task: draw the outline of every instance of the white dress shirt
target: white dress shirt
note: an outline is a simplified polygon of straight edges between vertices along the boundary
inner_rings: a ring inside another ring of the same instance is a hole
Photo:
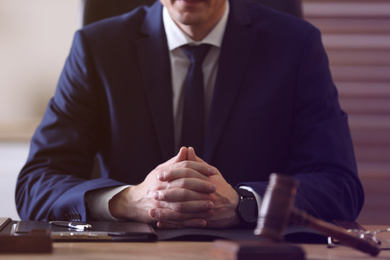
[[[214,28],[202,41],[194,41],[179,28],[172,19],[165,7],[163,9],[163,21],[167,39],[170,56],[173,94],[174,128],[175,146],[177,153],[179,150],[182,124],[184,93],[183,88],[190,62],[187,57],[179,47],[188,44],[200,45],[204,43],[212,45],[203,63],[204,82],[205,108],[206,113],[205,120],[207,121],[211,105],[218,68],[218,64],[221,45],[226,26],[229,10],[229,1],[226,1],[226,7],[223,16]],[[86,197],[87,205],[92,216],[102,221],[106,220],[110,221],[117,220],[110,214],[109,207],[109,202],[111,198],[124,189],[131,185],[126,185],[118,187],[102,189],[88,193]]]
[[[180,47],[187,44],[192,45],[208,44],[212,45],[209,52],[205,58],[203,64],[204,87],[205,109],[205,120],[207,121],[211,105],[218,68],[220,50],[229,12],[229,3],[227,0],[227,6],[221,19],[209,34],[202,41],[194,41],[181,30],[175,23],[170,16],[167,9],[163,7],[163,20],[166,33],[170,57],[173,94],[173,103],[175,134],[175,146],[177,153],[180,148],[180,143],[182,123],[184,98],[184,83],[190,64],[189,60]]]

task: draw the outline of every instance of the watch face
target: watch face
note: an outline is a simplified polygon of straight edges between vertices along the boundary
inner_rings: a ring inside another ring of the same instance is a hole
[[[257,221],[258,213],[257,207],[256,200],[252,198],[245,198],[241,200],[241,201],[238,209],[241,216],[244,221],[248,223],[253,223]]]

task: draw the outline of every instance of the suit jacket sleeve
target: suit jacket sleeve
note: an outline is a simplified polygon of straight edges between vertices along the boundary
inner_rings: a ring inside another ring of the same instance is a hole
[[[82,33],[77,31],[71,51],[62,73],[54,96],[50,101],[45,114],[31,141],[30,153],[27,161],[18,178],[16,192],[16,204],[21,219],[48,220],[85,220],[87,216],[86,206],[83,198],[87,191],[107,187],[125,184],[108,178],[90,179],[94,161],[94,157],[99,147],[100,133],[97,122],[99,119],[97,114],[99,110],[96,97],[97,93],[94,89],[94,72],[89,65],[90,61],[87,48],[84,42]]]
[[[363,189],[358,178],[355,157],[349,128],[347,115],[339,107],[337,91],[333,83],[326,54],[321,41],[321,36],[318,30],[313,28],[306,40],[299,66],[299,74],[294,98],[292,135],[290,147],[291,150],[287,165],[281,172],[299,180],[299,185],[295,203],[296,207],[303,209],[317,217],[330,221],[336,219],[355,220],[361,210],[364,199]],[[264,194],[268,182],[244,182],[239,185],[247,185],[252,187],[260,194]]]

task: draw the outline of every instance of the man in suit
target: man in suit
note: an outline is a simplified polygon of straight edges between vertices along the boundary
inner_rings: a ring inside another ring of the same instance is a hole
[[[61,220],[131,220],[155,223],[162,228],[199,227],[222,228],[239,224],[252,225],[256,219],[255,195],[264,195],[270,173],[277,172],[300,180],[295,205],[318,217],[329,221],[336,219],[354,220],[359,214],[364,200],[362,188],[358,176],[346,114],[339,107],[337,92],[331,78],[327,57],[322,45],[319,31],[305,21],[274,11],[255,3],[241,0],[162,0],[151,7],[142,7],[132,12],[87,26],[76,33],[72,48],[59,81],[55,95],[49,103],[46,113],[32,140],[29,158],[18,178],[16,194],[17,208],[22,219]],[[191,64],[181,46],[207,44],[211,45],[203,63],[204,85],[204,138],[201,144],[181,143],[181,134],[186,126],[183,122],[188,119],[183,112],[185,78]],[[95,157],[98,162],[102,177],[90,179]]]

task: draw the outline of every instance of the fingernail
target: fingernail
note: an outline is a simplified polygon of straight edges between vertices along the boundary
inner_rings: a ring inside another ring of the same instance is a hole
[[[151,209],[149,212],[149,216],[154,219],[158,218],[157,217],[157,211],[155,209]]]
[[[210,190],[211,192],[215,192],[216,190],[216,185],[215,184],[211,184],[210,186]]]
[[[210,201],[206,203],[206,208],[209,209],[215,208],[214,207],[214,203]]]
[[[155,200],[159,200],[160,196],[160,192],[158,191],[154,193],[153,196]]]
[[[180,152],[181,154],[182,149],[184,149],[184,146],[182,146],[179,150],[178,154],[175,156],[179,156]]]
[[[162,173],[158,174],[157,178],[161,181],[163,181],[165,178],[166,172],[160,172]]]
[[[204,220],[200,220],[198,223],[199,227],[206,227],[207,226],[207,222]]]

